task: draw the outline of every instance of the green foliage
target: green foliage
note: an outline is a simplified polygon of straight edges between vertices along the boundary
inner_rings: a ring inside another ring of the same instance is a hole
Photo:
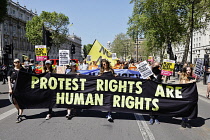
[[[84,57],[85,58],[86,58],[90,51],[93,45],[94,44],[86,44],[88,45],[84,45],[83,49]]]
[[[52,12],[52,13],[44,11],[39,15],[41,16],[34,16],[32,20],[27,22],[26,27],[26,37],[28,38],[29,42],[35,45],[40,44],[42,44],[42,28],[44,24],[45,29],[49,30],[52,34],[53,44],[57,46],[59,46],[67,42],[67,36],[68,30],[67,26],[68,26],[70,22],[68,17],[61,13]]]
[[[192,7],[192,1],[194,1],[194,30],[198,30],[205,27],[207,22],[209,18],[209,5],[210,1],[206,0],[172,0],[174,1],[168,0],[131,0],[130,3],[134,3],[133,12],[132,16],[130,17],[128,22],[129,26],[128,31],[129,36],[133,36],[134,39],[137,36],[142,35],[146,38],[148,50],[151,52],[155,52],[160,55],[164,56],[164,49],[169,43],[186,42],[189,40],[189,36],[191,29],[192,17],[191,19]],[[189,47],[189,45],[185,47]]]
[[[116,53],[118,58],[121,58],[119,57],[123,58],[126,52],[126,54],[127,58],[128,56],[132,56],[132,54],[134,50],[134,44],[133,40],[130,39],[129,36],[123,33],[119,33],[121,34],[116,35],[114,40],[111,45],[111,51],[112,53]]]
[[[7,0],[0,0],[0,23],[4,21],[4,18],[7,14]]]

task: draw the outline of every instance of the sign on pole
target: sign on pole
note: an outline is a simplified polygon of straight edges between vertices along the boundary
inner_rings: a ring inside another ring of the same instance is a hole
[[[172,75],[172,74],[174,70],[175,64],[175,60],[170,60],[164,59],[163,62],[161,73],[161,75],[169,76]]]
[[[138,66],[137,64],[136,66],[141,75],[143,79],[146,79],[150,76],[154,74],[153,73],[150,67],[146,61],[141,62]]]
[[[46,45],[35,45],[35,49],[36,61],[43,61],[47,59],[47,50]]]
[[[70,60],[69,55],[69,50],[59,50],[59,64],[60,66],[65,65],[69,65],[69,58]]]

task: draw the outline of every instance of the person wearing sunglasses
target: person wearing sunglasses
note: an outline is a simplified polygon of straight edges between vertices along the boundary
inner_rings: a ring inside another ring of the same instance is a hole
[[[45,63],[42,73],[56,73],[56,72],[52,67],[52,62],[50,60],[46,60]],[[49,108],[48,113],[45,119],[48,120],[52,117],[52,111],[53,113],[52,108]]]
[[[20,108],[14,96],[13,97],[14,89],[14,85],[17,79],[18,72],[21,71],[25,71],[25,70],[20,63],[20,60],[18,59],[14,59],[13,64],[14,67],[9,70],[7,75],[8,77],[9,95],[8,93],[9,97],[9,99],[12,104],[14,104],[14,105],[18,111],[18,114],[16,122],[17,123],[21,122],[22,120],[23,109]]]
[[[109,61],[105,59],[102,59],[100,65],[100,72],[98,76],[109,77],[111,77],[116,76],[114,77],[118,76],[115,74],[113,69],[112,69]],[[109,111],[107,116],[106,116],[108,121],[111,122],[113,122],[113,120],[111,116],[111,111]]]

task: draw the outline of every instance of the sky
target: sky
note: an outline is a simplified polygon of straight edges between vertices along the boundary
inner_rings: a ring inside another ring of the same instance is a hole
[[[58,13],[62,13],[69,17],[69,21],[74,24],[69,27],[69,31],[70,35],[74,34],[82,39],[82,45],[92,44],[96,38],[102,45],[106,47],[108,41],[113,42],[116,35],[122,33],[127,33],[128,24],[127,26],[129,16],[132,16],[133,4],[129,4],[130,0],[12,0],[17,3],[18,1],[21,6],[26,6],[26,8],[35,12],[36,9],[38,16],[43,11],[52,12],[54,11]]]

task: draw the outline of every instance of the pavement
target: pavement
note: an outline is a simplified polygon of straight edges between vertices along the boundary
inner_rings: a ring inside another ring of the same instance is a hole
[[[199,96],[206,98],[207,87],[208,86],[203,84],[203,79],[202,77],[195,83],[197,84],[197,88]],[[3,86],[1,81],[0,83],[0,94],[7,94],[8,92],[8,84],[4,84]],[[179,82],[178,78],[176,77],[171,76],[167,83],[174,84],[178,84]]]

